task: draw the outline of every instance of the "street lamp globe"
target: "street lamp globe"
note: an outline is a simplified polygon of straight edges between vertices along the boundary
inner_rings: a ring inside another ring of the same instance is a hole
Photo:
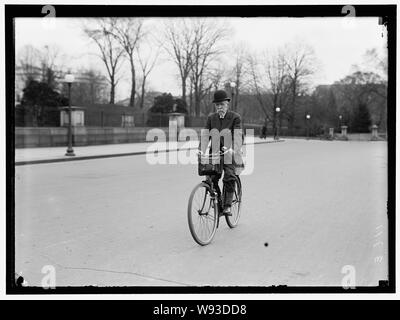
[[[74,82],[75,78],[74,80],[74,75],[72,74],[66,74],[65,77],[65,82],[70,84]]]
[[[307,120],[309,120],[311,116],[308,114],[306,116]]]
[[[278,107],[274,110],[276,110],[276,112],[280,112],[280,108]]]
[[[235,111],[236,106],[235,95],[235,91],[236,83],[234,82],[227,82],[226,86],[229,87],[231,95],[232,103],[232,110]]]

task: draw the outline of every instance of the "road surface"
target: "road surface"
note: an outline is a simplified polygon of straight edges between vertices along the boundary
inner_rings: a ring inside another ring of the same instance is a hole
[[[387,280],[387,146],[385,142],[321,141],[295,139],[281,143],[256,145],[254,169],[252,175],[242,176],[243,198],[242,216],[238,228],[230,230],[223,219],[212,243],[204,248],[197,245],[191,237],[187,223],[187,201],[192,188],[201,180],[194,165],[171,164],[149,165],[144,155],[60,163],[28,165],[16,167],[15,243],[16,247],[15,271],[22,274],[30,286],[40,286],[49,267],[55,269],[56,286],[204,286],[265,286],[278,285],[301,286],[340,286],[349,269],[357,286],[376,286],[379,280]]]

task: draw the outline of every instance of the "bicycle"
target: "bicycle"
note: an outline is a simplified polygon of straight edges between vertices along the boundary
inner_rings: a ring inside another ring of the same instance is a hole
[[[190,195],[188,205],[188,222],[190,231],[193,238],[198,244],[203,246],[209,244],[213,238],[219,225],[219,220],[222,215],[224,199],[226,192],[225,185],[221,194],[219,186],[215,186],[212,179],[214,175],[222,173],[223,165],[220,159],[227,152],[220,152],[216,154],[204,155],[199,155],[199,175],[206,176],[205,180],[195,186]],[[235,228],[238,224],[240,216],[242,196],[242,188],[241,181],[238,175],[235,175],[234,192],[231,209],[231,216],[225,214],[225,220],[230,228]],[[198,222],[198,227],[195,226]]]

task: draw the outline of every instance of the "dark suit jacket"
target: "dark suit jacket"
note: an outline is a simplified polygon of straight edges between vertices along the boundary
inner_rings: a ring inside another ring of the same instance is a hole
[[[207,129],[211,132],[212,129],[217,129],[221,133],[225,129],[229,130],[232,136],[232,140],[234,144],[234,150],[239,150],[243,142],[244,137],[243,132],[237,131],[235,135],[235,129],[242,129],[241,118],[239,114],[233,111],[228,110],[223,119],[220,119],[218,112],[213,113],[208,116],[206,124],[205,129]],[[231,144],[230,141],[224,141],[223,136],[223,132],[221,135],[221,149],[224,145],[228,148],[231,148]],[[203,152],[206,148],[202,146]]]

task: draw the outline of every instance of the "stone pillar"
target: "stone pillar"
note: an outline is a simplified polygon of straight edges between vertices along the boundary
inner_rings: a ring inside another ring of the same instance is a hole
[[[173,113],[169,114],[169,140],[172,141],[178,141],[178,136],[181,129],[184,128],[184,114],[178,113]]]
[[[378,127],[377,125],[373,125],[372,128],[372,135],[371,140],[379,140],[378,131]]]
[[[348,140],[347,133],[347,126],[343,125],[342,127],[341,125],[341,139],[346,140]]]
[[[334,128],[329,128],[329,138],[332,139],[334,138]]]
[[[84,120],[85,118],[84,113],[84,109],[82,108],[75,107],[71,107],[71,120],[72,126],[83,126],[85,125]],[[69,124],[69,108],[67,107],[62,107],[64,108],[60,108],[60,125],[61,127],[70,125]]]

